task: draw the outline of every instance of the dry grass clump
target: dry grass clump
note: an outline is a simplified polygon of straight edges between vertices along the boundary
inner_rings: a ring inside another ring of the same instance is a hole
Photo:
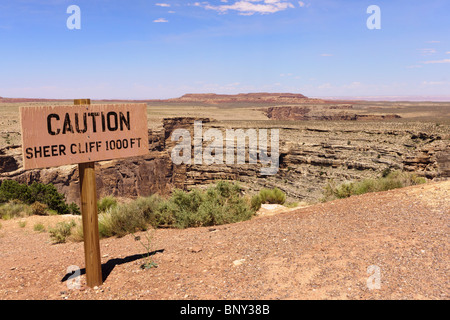
[[[345,182],[337,186],[333,181],[328,182],[324,190],[322,201],[326,201],[345,198],[355,195],[359,195],[371,192],[377,192],[421,184],[428,182],[426,178],[420,177],[413,173],[397,171],[389,172],[391,171],[384,171],[381,177],[351,182]]]

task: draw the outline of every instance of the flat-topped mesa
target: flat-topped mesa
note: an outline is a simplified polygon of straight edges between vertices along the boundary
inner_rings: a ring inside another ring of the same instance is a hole
[[[181,97],[167,100],[171,102],[194,102],[217,103],[246,102],[255,103],[307,103],[305,102],[323,103],[323,101],[319,99],[310,99],[302,94],[290,93],[264,93],[254,93],[226,94],[216,94],[212,93],[200,94],[186,94]]]

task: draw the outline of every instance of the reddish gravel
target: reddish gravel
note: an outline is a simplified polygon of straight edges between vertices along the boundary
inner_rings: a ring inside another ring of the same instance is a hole
[[[450,289],[448,273],[449,241],[450,181],[384,192],[352,197],[275,215],[256,218],[250,221],[223,226],[182,230],[162,229],[155,231],[153,249],[160,251],[152,256],[159,267],[147,270],[141,269],[145,249],[131,236],[101,240],[101,251],[106,279],[101,287],[93,289],[85,287],[85,275],[81,275],[81,289],[68,289],[65,279],[68,266],[84,266],[83,243],[51,244],[48,233],[38,233],[32,230],[35,223],[53,224],[63,217],[28,217],[25,228],[20,228],[17,220],[1,221],[0,238],[0,299],[447,299]],[[369,290],[367,284],[367,268],[373,264],[380,268],[380,289]]]

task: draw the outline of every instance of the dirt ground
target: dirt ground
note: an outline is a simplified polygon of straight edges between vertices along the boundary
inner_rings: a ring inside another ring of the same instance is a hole
[[[255,300],[292,299],[448,299],[450,291],[449,276],[449,242],[450,180],[385,192],[362,195],[272,215],[264,215],[248,221],[229,225],[181,230],[160,229],[155,232],[152,245],[152,258],[158,268],[141,269],[146,251],[132,235],[101,240],[104,284],[97,288],[87,288],[85,279],[83,243],[51,244],[48,232],[39,233],[33,230],[35,223],[40,222],[48,227],[63,219],[76,219],[76,217],[33,217],[1,221],[0,238],[0,299],[188,299],[234,299]],[[76,287],[67,270],[72,265],[81,267],[80,288]],[[141,239],[145,241],[145,233],[139,233]],[[26,225],[19,226],[19,221],[26,221]]]

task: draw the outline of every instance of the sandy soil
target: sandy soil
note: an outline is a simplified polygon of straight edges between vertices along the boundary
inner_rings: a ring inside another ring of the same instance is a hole
[[[1,221],[0,238],[0,299],[446,299],[450,292],[449,276],[449,245],[450,181],[446,181],[385,192],[362,195],[272,215],[263,215],[246,222],[209,228],[200,228],[183,230],[159,229],[154,233],[152,259],[159,267],[146,270],[141,269],[146,250],[131,236],[101,240],[104,284],[97,288],[86,288],[84,270],[80,276],[81,288],[68,289],[68,267],[74,265],[84,268],[83,243],[51,244],[49,234],[33,231],[34,224],[40,222],[48,226],[54,225],[59,217],[27,217],[25,227],[19,227],[20,219]],[[367,279],[375,274],[368,266],[380,267],[380,288],[369,290]],[[143,241],[146,233],[139,233]],[[75,217],[62,217],[69,220]]]

